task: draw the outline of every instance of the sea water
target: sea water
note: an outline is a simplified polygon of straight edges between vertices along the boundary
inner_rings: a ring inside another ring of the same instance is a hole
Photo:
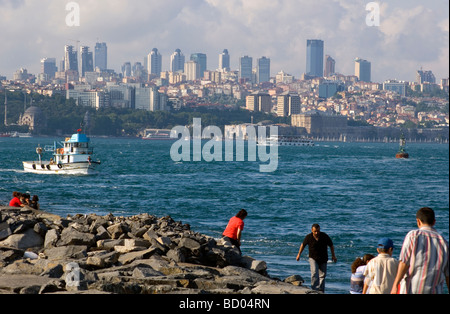
[[[94,160],[101,159],[99,174],[91,176],[50,176],[24,173],[21,161],[36,159],[35,149],[38,144],[42,147],[61,139],[45,138],[0,138],[0,203],[7,204],[14,190],[40,196],[41,209],[63,216],[80,213],[113,214],[117,216],[128,216],[146,212],[160,217],[170,215],[174,220],[189,224],[193,230],[219,239],[228,222],[242,207],[248,211],[243,234],[242,249],[244,254],[267,262],[269,276],[282,278],[299,273],[305,280],[305,285],[310,285],[310,272],[306,249],[298,263],[296,257],[303,238],[310,232],[312,224],[318,223],[334,242],[338,263],[329,263],[326,285],[326,294],[348,294],[352,264],[355,258],[368,253],[376,255],[376,244],[380,237],[391,237],[395,243],[394,257],[398,257],[403,240],[408,231],[416,228],[415,212],[426,205],[436,210],[437,220],[436,229],[448,239],[449,233],[449,146],[440,144],[408,144],[409,159],[395,159],[398,143],[362,143],[318,142],[315,147],[279,147],[279,162],[277,171],[272,173],[259,173],[260,161],[226,162],[174,162],[170,157],[172,141],[146,141],[138,139],[117,139],[93,138],[91,142],[95,149]]]

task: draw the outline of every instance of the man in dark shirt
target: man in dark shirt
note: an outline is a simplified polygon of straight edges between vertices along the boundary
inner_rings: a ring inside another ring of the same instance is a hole
[[[299,261],[301,255],[306,246],[309,246],[309,260],[311,268],[311,288],[314,290],[325,291],[325,280],[327,271],[328,253],[328,245],[330,248],[333,262],[337,262],[337,259],[335,255],[333,243],[330,237],[325,233],[320,231],[320,227],[318,224],[314,224],[311,230],[312,232],[306,236],[301,246],[298,254],[296,260]]]

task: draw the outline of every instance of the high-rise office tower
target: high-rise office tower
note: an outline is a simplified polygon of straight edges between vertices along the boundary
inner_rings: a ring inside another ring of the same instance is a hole
[[[81,46],[80,50],[81,56],[81,76],[84,77],[86,72],[93,72],[94,69],[93,64],[93,56],[92,52],[89,51],[89,47],[85,46]]]
[[[159,77],[162,70],[162,57],[157,48],[153,48],[151,52],[148,56],[148,60],[147,64],[148,68],[148,72],[151,76],[151,74],[155,75]]]
[[[355,76],[357,76],[359,80],[359,81],[366,82],[371,82],[371,63],[368,61],[360,58],[356,58],[355,61]]]
[[[186,62],[184,66],[184,72],[186,76],[186,80],[189,81],[193,81],[197,80],[201,78],[200,71],[201,68],[199,63],[195,61],[191,60],[187,62]]]
[[[77,71],[78,73],[78,63],[77,52],[78,51],[74,50],[74,47],[70,45],[66,45],[65,47],[64,64],[64,70],[67,71],[71,70],[73,71]]]
[[[227,49],[223,49],[225,50],[219,55],[219,70],[226,72],[230,71],[230,56]]]
[[[239,78],[247,81],[252,82],[253,72],[252,57],[246,56],[240,58],[239,67]]]
[[[207,58],[206,54],[202,53],[193,53],[195,54],[191,54],[190,60],[193,61],[197,62],[200,66],[200,78],[204,76],[204,72],[207,71]]]
[[[184,70],[185,58],[184,54],[182,54],[180,49],[176,49],[174,53],[171,55],[170,64],[170,71],[173,72],[183,72]]]
[[[42,59],[41,60],[41,73],[43,73],[46,77],[47,79],[51,79],[55,78],[55,74],[57,71],[56,63],[56,59],[54,58],[44,58]]]
[[[257,60],[257,79],[258,83],[269,82],[270,80],[270,58],[267,58],[263,56]]]
[[[125,62],[122,67],[122,73],[123,77],[131,77],[132,73],[132,69],[131,64],[130,62]]]
[[[421,69],[422,70],[418,70],[416,74],[416,81],[418,84],[422,84],[425,82],[431,83],[434,84],[436,83],[436,80],[434,75],[432,71],[424,71]]]
[[[102,71],[106,70],[107,68],[107,47],[106,43],[96,43],[95,50],[95,68],[97,68],[97,67]]]
[[[141,79],[142,78],[143,78],[144,73],[144,69],[145,69],[141,63],[136,61],[132,67],[132,73],[131,73],[133,77]]]
[[[323,67],[324,59],[324,42],[321,40],[307,40],[307,55],[306,74],[311,76],[322,77],[324,73]]]
[[[335,61],[331,56],[327,55],[325,57],[325,67],[324,76],[327,77],[328,77],[334,74],[335,72]]]

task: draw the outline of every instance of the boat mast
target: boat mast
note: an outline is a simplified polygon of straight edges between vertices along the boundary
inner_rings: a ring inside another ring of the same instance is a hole
[[[404,134],[402,133],[400,140],[400,151],[401,153],[405,152],[406,140]]]

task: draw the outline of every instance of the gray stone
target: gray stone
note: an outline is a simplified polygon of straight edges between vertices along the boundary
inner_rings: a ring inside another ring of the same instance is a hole
[[[184,262],[186,261],[186,257],[185,256],[181,251],[180,249],[174,248],[176,249],[172,249],[167,252],[166,256],[170,259],[178,263],[179,262]]]
[[[69,245],[67,246],[58,247],[47,249],[45,249],[44,254],[47,256],[49,260],[57,260],[78,259],[83,258],[87,256],[87,251],[88,247],[87,246]]]
[[[0,224],[0,241],[5,239],[11,235],[12,234],[9,223],[3,222],[1,223]]]
[[[54,229],[51,229],[46,233],[44,243],[44,248],[50,248],[56,246],[57,242],[59,239],[59,234],[58,230]]]
[[[128,264],[138,259],[143,259],[151,257],[157,251],[153,248],[150,248],[150,249],[134,252],[123,254],[119,257],[118,261],[123,265]]]
[[[11,235],[6,239],[0,242],[0,246],[6,246],[14,248],[26,250],[26,249],[39,247],[43,246],[44,241],[43,241],[42,237],[33,230],[28,228],[24,233],[20,234],[15,234]]]
[[[133,269],[132,277],[137,278],[144,278],[160,276],[164,276],[164,274],[149,267],[137,267]]]
[[[82,245],[93,246],[95,243],[95,235],[78,231],[74,228],[70,227],[68,228],[67,228],[62,231],[60,239],[57,244],[58,246],[77,245]]]
[[[199,250],[201,246],[200,243],[192,239],[188,238],[182,238],[180,241],[178,246],[181,248],[186,248],[192,251],[195,250]]]

